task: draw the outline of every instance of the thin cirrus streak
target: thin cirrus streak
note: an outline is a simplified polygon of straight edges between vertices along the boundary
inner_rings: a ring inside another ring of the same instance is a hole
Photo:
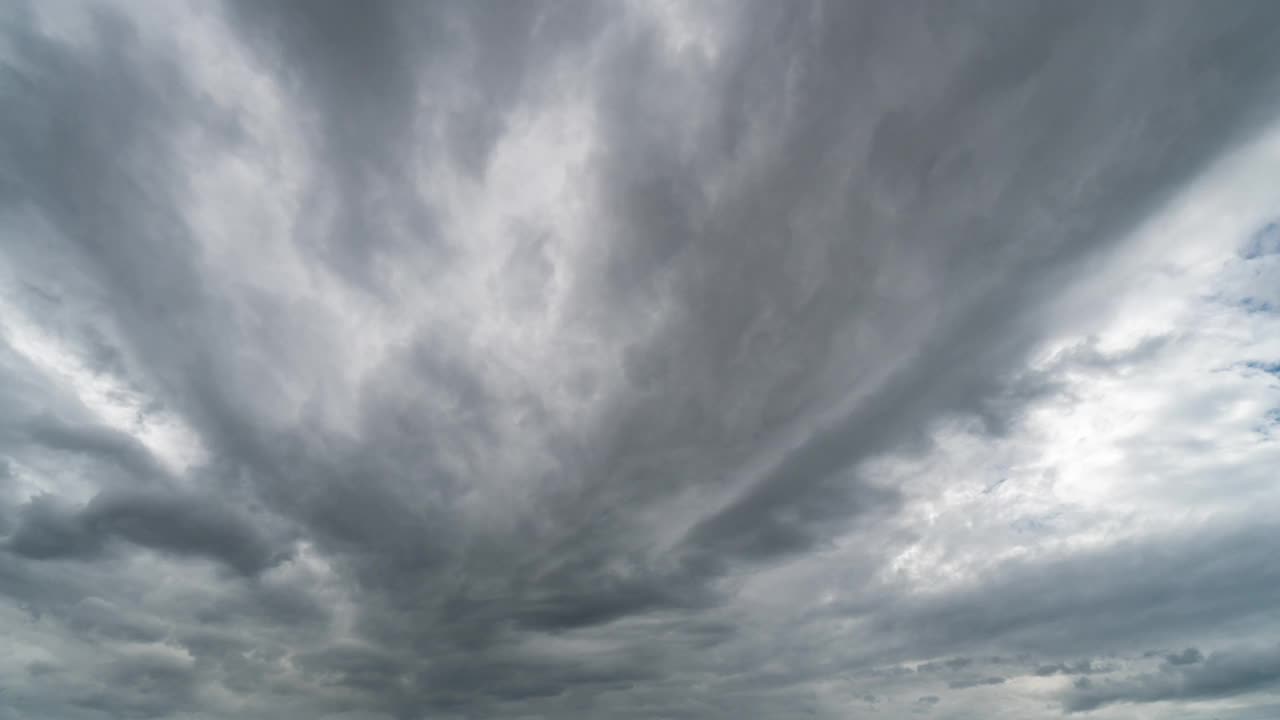
[[[1280,574],[1274,563],[1280,428],[1280,115],[1280,7],[1270,3],[775,3],[169,2],[14,2],[0,11],[0,622],[0,718],[749,718],[832,717],[1253,719],[1280,713]]]

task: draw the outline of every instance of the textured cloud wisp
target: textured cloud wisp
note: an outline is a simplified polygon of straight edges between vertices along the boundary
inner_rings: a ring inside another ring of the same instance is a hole
[[[1279,706],[1277,652],[1280,426],[1280,6],[1273,3],[584,2],[16,1],[0,10],[0,654],[0,719],[235,718],[850,718],[1266,718]]]
[[[1118,681],[1095,682],[1086,678],[1080,678],[1066,696],[1063,705],[1068,712],[1088,711],[1110,703],[1147,703],[1175,700],[1228,697],[1275,685],[1280,681],[1280,652],[1272,648],[1260,651],[1213,654],[1202,662],[1189,662],[1184,658],[1170,664],[1157,673],[1137,675]]]

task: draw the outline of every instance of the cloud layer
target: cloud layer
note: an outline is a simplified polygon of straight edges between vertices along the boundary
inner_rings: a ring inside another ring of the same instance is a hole
[[[14,3],[0,12],[0,630],[0,719],[59,718],[909,718],[1268,718],[1280,707],[1280,572],[1274,562],[1280,457],[1280,123],[1280,7],[1272,3],[874,3],[76,2]]]

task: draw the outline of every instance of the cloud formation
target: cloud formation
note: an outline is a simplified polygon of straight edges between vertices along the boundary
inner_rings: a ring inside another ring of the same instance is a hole
[[[1280,239],[1279,8],[1272,3],[896,3],[76,2],[17,2],[0,11],[0,572],[0,718],[587,718],[916,717],[1262,718],[1275,704],[1278,493],[1271,469],[1280,465]]]
[[[107,541],[116,538],[144,547],[181,556],[203,556],[216,560],[245,575],[256,575],[277,560],[271,547],[246,520],[219,508],[217,499],[133,493],[103,493],[78,512],[69,512],[56,506],[56,499],[39,495],[20,510],[18,525],[8,540],[7,549],[15,554],[34,559],[49,559],[92,556],[100,552]]]
[[[1272,649],[1215,653],[1202,662],[1172,662],[1160,672],[1133,676],[1117,681],[1096,681],[1086,678],[1078,679],[1064,698],[1063,707],[1070,713],[1086,712],[1111,703],[1143,703],[1233,696],[1253,690],[1275,686],[1280,680],[1280,653]]]

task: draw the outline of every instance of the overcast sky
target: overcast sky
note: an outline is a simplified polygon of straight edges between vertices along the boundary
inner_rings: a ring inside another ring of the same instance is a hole
[[[1268,720],[1280,715],[1280,2],[567,1],[489,2],[8,0],[0,4],[0,720],[901,719]]]

